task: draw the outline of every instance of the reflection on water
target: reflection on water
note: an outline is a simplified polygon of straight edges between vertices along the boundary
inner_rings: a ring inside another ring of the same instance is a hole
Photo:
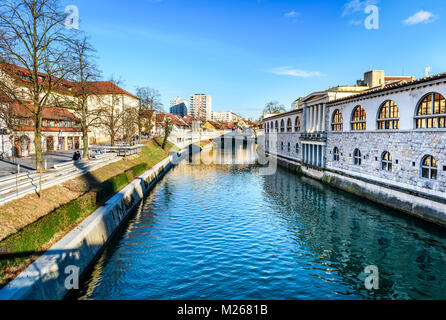
[[[444,264],[446,256],[446,240],[443,230],[394,211],[326,186],[314,180],[299,177],[282,169],[272,176],[259,175],[257,165],[240,163],[229,165],[216,161],[212,165],[182,163],[168,174],[145,201],[119,237],[114,240],[101,257],[75,297],[79,299],[411,299],[446,299],[446,276]],[[377,265],[380,272],[380,290],[370,292],[364,288],[364,268],[369,265]],[[211,155],[221,159],[249,159],[253,149],[243,147],[236,153],[213,150]]]

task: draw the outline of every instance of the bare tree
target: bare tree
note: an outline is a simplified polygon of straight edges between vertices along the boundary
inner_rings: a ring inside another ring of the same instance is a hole
[[[100,123],[102,127],[106,130],[110,137],[111,146],[114,146],[117,138],[120,133],[123,126],[123,116],[125,113],[124,99],[123,96],[111,88],[109,95],[105,95],[101,97],[101,108],[100,106],[101,118]],[[112,86],[119,86],[122,82],[112,77],[109,81]]]
[[[96,51],[91,45],[87,37],[83,37],[85,38],[72,40],[69,45],[73,56],[73,69],[69,79],[76,83],[74,90],[74,97],[72,98],[65,96],[62,97],[62,105],[69,109],[79,118],[83,137],[83,156],[89,158],[89,154],[88,149],[89,145],[88,132],[90,128],[99,126],[101,122],[101,108],[91,106],[91,104],[98,106],[101,100],[94,87],[90,82],[98,80],[101,74],[96,63]]]
[[[138,119],[138,123],[139,137],[143,136],[142,135],[143,133],[148,136],[150,136],[152,132],[155,125],[155,111],[153,110],[143,110],[139,112]],[[141,142],[141,137],[140,139]]]
[[[126,108],[125,111],[122,116],[122,127],[125,139],[126,139],[127,144],[131,144],[133,137],[135,137],[138,132],[138,128],[139,118],[138,110],[135,108],[129,107],[131,108]]]
[[[286,111],[285,107],[282,105],[277,101],[272,101],[268,103],[267,103],[265,107],[263,112],[267,114],[272,114],[284,112]]]
[[[139,113],[138,122],[138,135],[141,142],[141,136],[143,125],[143,115],[144,111],[151,110],[158,112],[163,112],[163,105],[161,101],[161,95],[158,90],[147,87],[141,87],[137,89],[136,97],[137,96],[139,100],[139,106],[138,115]]]
[[[41,133],[43,110],[53,104],[53,92],[64,85],[64,80],[70,71],[68,67],[70,56],[69,51],[66,45],[68,37],[68,30],[64,28],[64,22],[67,16],[60,8],[58,0],[2,0],[0,4],[0,28],[2,32],[0,39],[0,60],[2,64],[2,74],[0,87],[1,93],[28,110],[32,117],[34,132],[34,142],[36,157],[36,168],[42,170],[42,138]],[[17,87],[27,87],[29,96],[25,99],[18,94]]]

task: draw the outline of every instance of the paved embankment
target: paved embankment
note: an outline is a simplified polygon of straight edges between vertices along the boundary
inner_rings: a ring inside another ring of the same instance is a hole
[[[72,162],[63,163],[55,166],[55,170],[51,172],[42,174],[42,189],[46,189],[83,175],[104,166],[120,160],[121,158],[117,157],[114,155],[107,155],[98,160],[82,161],[76,163]],[[35,172],[28,172],[0,178],[0,205],[25,196],[29,194],[39,192],[40,174]]]

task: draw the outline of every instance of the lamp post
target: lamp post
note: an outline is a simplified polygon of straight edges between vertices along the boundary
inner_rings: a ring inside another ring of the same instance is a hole
[[[59,129],[59,144],[58,142],[59,147],[59,151],[62,151],[63,150],[63,146],[62,133],[62,129]]]

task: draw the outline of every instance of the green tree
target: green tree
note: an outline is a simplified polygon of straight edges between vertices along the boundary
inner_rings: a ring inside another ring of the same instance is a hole
[[[167,117],[166,116],[164,122],[163,126],[164,136],[162,145],[162,149],[165,149],[168,139],[169,136],[172,130],[171,120]]]

